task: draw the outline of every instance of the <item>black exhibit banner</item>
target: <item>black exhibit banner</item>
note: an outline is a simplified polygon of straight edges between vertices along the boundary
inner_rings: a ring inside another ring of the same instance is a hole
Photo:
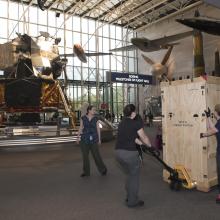
[[[152,83],[152,77],[151,75],[133,74],[124,73],[114,72],[107,72],[107,79],[109,82],[111,78],[111,82],[124,83],[134,84],[138,84],[151,85]]]

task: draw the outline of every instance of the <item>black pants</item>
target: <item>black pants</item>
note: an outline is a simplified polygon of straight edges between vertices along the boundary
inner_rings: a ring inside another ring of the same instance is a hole
[[[80,143],[83,159],[83,170],[84,174],[88,175],[89,177],[90,173],[90,167],[89,152],[91,151],[93,157],[96,164],[97,168],[98,169],[100,173],[102,173],[106,171],[106,167],[100,155],[98,147],[98,144],[85,144],[82,140]]]

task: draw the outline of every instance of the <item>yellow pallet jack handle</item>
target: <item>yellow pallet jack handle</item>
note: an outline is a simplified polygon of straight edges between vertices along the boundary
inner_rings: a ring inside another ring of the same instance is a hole
[[[192,189],[196,187],[196,182],[192,180],[186,169],[183,165],[175,165],[174,167],[174,171],[175,169],[178,173],[178,177],[182,180],[182,185],[183,187],[188,189]]]

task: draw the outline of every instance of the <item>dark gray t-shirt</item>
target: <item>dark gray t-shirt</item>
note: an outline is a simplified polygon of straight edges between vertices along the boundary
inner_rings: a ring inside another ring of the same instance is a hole
[[[115,149],[120,149],[132,151],[136,151],[137,150],[136,147],[135,140],[138,136],[137,131],[143,128],[143,122],[140,120],[136,120],[125,117],[120,123],[118,127],[118,132]]]

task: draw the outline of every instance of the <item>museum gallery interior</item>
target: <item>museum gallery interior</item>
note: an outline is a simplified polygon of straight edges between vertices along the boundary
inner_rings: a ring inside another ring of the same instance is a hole
[[[220,90],[220,0],[0,0],[0,177],[0,219],[33,220],[37,219],[54,220],[88,220],[181,219],[205,219],[214,220],[220,218]]]

